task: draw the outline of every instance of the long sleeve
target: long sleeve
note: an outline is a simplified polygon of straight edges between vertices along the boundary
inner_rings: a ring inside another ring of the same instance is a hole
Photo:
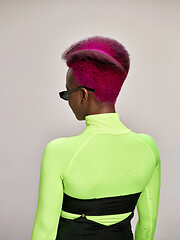
[[[139,218],[136,225],[135,232],[135,240],[153,240],[155,232],[158,214],[159,202],[160,191],[161,179],[161,165],[159,151],[157,146],[154,140],[150,137],[146,135],[143,135],[143,139],[145,136],[148,143],[154,154],[154,155],[156,162],[156,166],[152,175],[152,176],[147,185],[141,194],[138,200],[137,205],[137,209]]]
[[[56,155],[53,151],[53,145],[51,142],[46,145],[42,159],[41,164],[40,176],[39,185],[39,190],[38,201],[35,219],[31,237],[31,240],[55,240],[62,206],[63,196],[63,187],[62,178],[56,163],[57,163]]]

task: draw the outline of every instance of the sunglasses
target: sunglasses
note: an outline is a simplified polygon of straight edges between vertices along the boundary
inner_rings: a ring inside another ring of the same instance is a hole
[[[64,100],[68,100],[69,94],[76,91],[81,89],[82,87],[86,89],[91,91],[96,92],[96,90],[85,86],[82,86],[71,90],[63,91],[59,92],[60,99],[61,98]]]

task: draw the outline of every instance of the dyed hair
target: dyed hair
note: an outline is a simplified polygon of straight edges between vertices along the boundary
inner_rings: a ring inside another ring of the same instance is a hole
[[[93,36],[74,43],[68,48],[64,51],[62,55],[62,59],[66,61],[66,65],[71,68],[76,79],[76,84],[86,86],[97,90],[93,92],[95,99],[102,103],[115,104],[118,95],[125,80],[129,70],[130,65],[130,61],[129,54],[123,45],[116,40],[109,38],[101,36]]]

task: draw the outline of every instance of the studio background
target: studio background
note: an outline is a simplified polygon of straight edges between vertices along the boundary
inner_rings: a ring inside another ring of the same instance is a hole
[[[180,2],[173,0],[154,0],[150,1],[138,0],[99,0],[95,1],[79,0],[40,0],[34,1],[0,0],[0,79],[1,83],[0,106],[1,110],[0,149],[1,156],[0,161],[0,240],[21,240],[30,239],[34,222],[38,197],[40,166],[43,152],[47,143],[56,138],[80,134],[85,129],[85,121],[78,121],[66,101],[59,98],[58,92],[65,89],[65,80],[67,68],[65,64],[61,59],[61,53],[74,42],[87,37],[99,35],[116,39],[124,45],[130,54],[130,70],[116,103],[116,110],[120,115],[121,121],[129,128],[134,131],[151,135],[157,143],[161,159],[161,186],[159,212],[154,240],[178,240],[180,236],[179,230],[180,200],[179,186],[180,178],[179,170],[180,142],[180,113],[179,109],[180,103],[179,90],[180,68],[179,64],[180,54],[180,19],[179,14]],[[137,209],[132,222],[133,234],[138,217]]]

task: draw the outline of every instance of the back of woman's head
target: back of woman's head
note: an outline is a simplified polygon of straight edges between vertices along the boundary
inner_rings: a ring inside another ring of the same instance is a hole
[[[66,49],[62,55],[62,59],[66,61],[67,66],[71,68],[76,79],[78,85],[81,85],[96,89],[96,92],[93,92],[94,96],[99,102],[104,103],[111,104],[115,104],[117,97],[126,78],[129,70],[130,64],[130,60],[128,52],[123,45],[116,40],[110,38],[99,36],[93,36],[74,43],[67,49]]]

